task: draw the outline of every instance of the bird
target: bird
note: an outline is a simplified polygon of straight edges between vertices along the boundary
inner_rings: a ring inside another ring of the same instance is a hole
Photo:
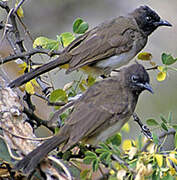
[[[150,84],[150,79],[148,74],[144,67],[140,64],[136,63],[135,64],[122,68],[118,73],[118,75],[106,78],[100,81],[97,81],[93,86],[89,87],[85,93],[80,97],[74,105],[74,109],[73,110],[64,123],[64,125],[60,128],[59,132],[50,139],[46,140],[43,144],[40,145],[21,160],[15,165],[15,170],[22,170],[26,174],[34,170],[40,161],[50,152],[57,147],[63,144],[62,148],[62,152],[66,151],[81,141],[82,143],[91,145],[97,147],[100,142],[104,142],[107,138],[117,133],[130,118],[134,112],[139,96],[142,91],[147,90],[153,93],[153,90]]]
[[[105,22],[99,25],[88,31],[84,34],[78,37],[65,48],[61,53],[58,58],[47,63],[41,66],[26,73],[10,83],[9,87],[13,88],[18,87],[29,81],[34,78],[40,75],[50,71],[57,67],[67,67],[66,74],[76,70],[80,69],[89,74],[93,75],[97,77],[101,75],[109,75],[111,71],[120,67],[127,64],[132,59],[144,48],[147,43],[148,37],[152,32],[160,26],[172,26],[168,21],[162,20],[156,12],[149,7],[145,5],[146,6],[141,6],[130,13],[126,16],[121,16]]]

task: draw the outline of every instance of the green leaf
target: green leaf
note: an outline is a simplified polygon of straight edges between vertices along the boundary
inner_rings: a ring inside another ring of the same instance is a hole
[[[74,21],[73,26],[73,32],[77,34],[81,34],[85,33],[88,29],[89,27],[88,23],[84,22],[81,18],[78,18]]]
[[[66,92],[64,90],[60,89],[58,89],[54,90],[50,95],[49,100],[51,102],[63,101],[61,102],[67,102],[68,98]]]
[[[135,169],[137,164],[137,159],[135,159],[129,162],[130,169],[131,168]]]
[[[175,129],[176,132],[177,130],[177,125],[176,125],[171,126]]]
[[[154,171],[152,175],[152,180],[161,180],[160,175],[160,173],[156,171]]]
[[[161,123],[161,127],[166,131],[168,132],[168,129],[165,123]]]
[[[99,146],[104,149],[108,151],[110,151],[109,147],[105,144],[104,143],[100,143]]]
[[[165,177],[164,174],[162,178],[159,179],[162,180],[175,180],[176,178],[172,176],[168,173]]]
[[[110,152],[108,150],[99,148],[95,150],[96,153],[101,154],[105,152]]]
[[[163,53],[161,57],[162,59],[162,63],[165,65],[170,65],[176,62],[177,61],[177,57],[175,60],[170,54]]]
[[[175,143],[175,148],[177,148],[177,131],[175,134],[175,140],[174,145]]]
[[[92,166],[93,172],[97,171],[99,166],[99,163],[97,159],[95,159],[94,161],[93,159]]]
[[[97,159],[97,156],[94,152],[88,151],[85,153],[85,157],[83,161],[85,164],[91,164],[91,162]]]
[[[35,48],[39,46],[40,46],[45,49],[54,50],[58,50],[59,46],[59,41],[58,41],[44,37],[38,37],[38,39],[37,37],[33,43],[33,48]]]
[[[92,161],[96,159],[95,158],[89,157],[88,156],[83,159],[83,163],[87,164],[91,164]]]
[[[75,38],[75,37],[72,33],[68,32],[64,32],[66,33],[63,33],[59,36],[60,38],[61,43],[63,47],[65,47],[69,45]]]
[[[120,156],[120,150],[118,146],[114,145],[112,145],[113,150],[113,154],[118,155],[116,156]]]
[[[107,144],[112,143],[114,145],[120,146],[122,138],[120,133],[118,133],[114,135],[107,139],[106,142]]]
[[[151,126],[155,126],[159,125],[157,121],[153,119],[150,119],[146,120],[147,125]]]
[[[97,156],[94,152],[88,151],[84,154],[88,157],[98,158],[97,157]]]
[[[153,132],[152,134],[153,138],[153,142],[157,145],[159,144],[159,140],[157,135]]]
[[[172,112],[169,112],[168,117],[168,122],[171,123],[172,121]]]
[[[166,124],[167,122],[167,120],[161,115],[160,117],[162,121]]]
[[[100,161],[105,161],[107,157],[108,157],[110,153],[109,152],[106,152],[102,153],[99,157]]]

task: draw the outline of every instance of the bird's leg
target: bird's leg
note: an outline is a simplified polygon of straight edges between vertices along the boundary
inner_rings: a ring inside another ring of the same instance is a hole
[[[133,112],[133,117],[134,121],[136,121],[140,127],[143,133],[148,139],[152,140],[153,139],[152,134],[147,126],[142,123],[140,119],[135,112],[134,114]]]

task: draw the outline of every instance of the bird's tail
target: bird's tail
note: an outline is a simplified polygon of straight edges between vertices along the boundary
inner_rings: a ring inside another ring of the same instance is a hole
[[[27,73],[26,73],[18,78],[11,82],[8,86],[12,88],[18,87],[29,81],[38,76],[45,73],[50,71],[55,68],[65,64],[68,63],[68,57],[63,54],[61,54],[58,58],[35,69]]]
[[[14,169],[16,170],[20,170],[21,169],[25,174],[30,172],[34,170],[40,161],[51,151],[61,144],[66,140],[66,136],[62,136],[59,135],[55,136],[50,139],[46,140],[46,141],[31,152],[16,164]]]

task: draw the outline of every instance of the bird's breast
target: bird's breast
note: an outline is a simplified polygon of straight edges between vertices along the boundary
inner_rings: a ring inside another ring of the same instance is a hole
[[[96,67],[98,67],[102,69],[105,69],[109,67],[111,71],[112,70],[118,68],[129,63],[130,60],[136,55],[137,51],[135,48],[132,48],[130,51],[116,55],[104,60],[102,60],[96,63]]]
[[[126,118],[119,119],[116,123],[111,126],[108,127],[102,131],[98,134],[87,139],[85,143],[90,144],[94,145],[93,146],[97,145],[101,142],[104,142],[107,138],[112,136],[116,133],[120,131],[120,130],[123,126],[130,118],[131,115],[127,115],[129,116],[126,116]]]

